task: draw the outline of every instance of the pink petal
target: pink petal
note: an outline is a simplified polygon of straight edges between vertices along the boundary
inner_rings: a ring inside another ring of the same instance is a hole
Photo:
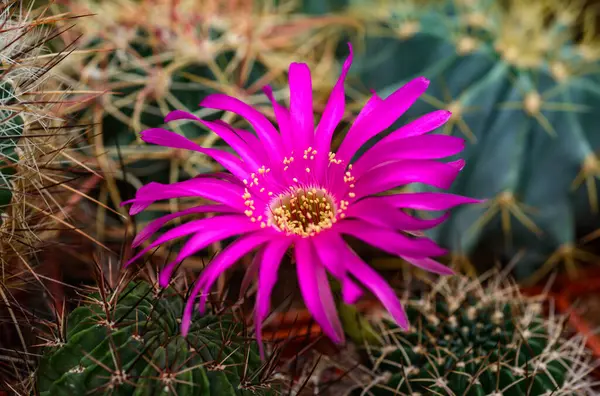
[[[256,280],[259,273],[260,267],[260,262],[261,264],[264,247],[256,253],[250,262],[245,272],[243,279],[242,279],[238,296],[243,299],[247,293],[252,283]]]
[[[309,67],[305,64],[299,63],[291,63],[289,67],[290,114],[291,127],[294,132],[293,142],[294,146],[299,151],[306,149],[313,144],[314,136],[314,120],[311,76]]]
[[[348,247],[344,245],[345,249],[340,248],[340,252],[348,263],[348,268],[352,275],[369,289],[382,303],[399,326],[404,329],[408,329],[409,325],[407,316],[399,300],[394,291],[385,280],[379,274],[363,261]]]
[[[342,282],[342,291],[345,301],[356,300],[362,295],[362,290],[349,279],[346,267],[343,259],[340,255],[337,246],[344,243],[343,239],[337,232],[331,231],[323,232],[312,238],[313,249],[317,254],[319,260],[329,273]]]
[[[396,141],[376,144],[357,160],[353,165],[353,174],[357,179],[372,168],[389,161],[428,159],[439,159],[451,156],[461,152],[464,149],[465,143],[464,139],[455,136],[437,135],[425,135],[403,139],[400,139]]]
[[[423,238],[410,238],[397,232],[375,226],[360,220],[344,220],[336,224],[336,231],[345,234],[353,236],[388,253],[400,256],[405,255],[412,257],[416,257],[423,258],[431,256],[439,256],[445,254],[446,250],[440,247],[429,239]]]
[[[199,251],[206,248],[214,243],[237,235],[246,233],[260,229],[256,224],[246,220],[246,224],[232,224],[231,221],[225,222],[217,227],[210,229],[205,229],[191,237],[183,246],[175,260],[164,267],[160,274],[160,285],[168,285],[174,270],[178,264]]]
[[[272,232],[259,232],[247,235],[236,240],[215,257],[211,264],[203,271],[200,277],[195,284],[186,303],[184,310],[181,327],[183,337],[187,336],[191,322],[195,300],[201,290],[208,292],[216,278],[234,264],[242,257],[258,247],[274,236]],[[204,306],[203,302],[206,300],[206,295],[201,295],[200,311],[203,312]]]
[[[193,120],[202,124],[220,137],[234,150],[240,155],[252,170],[254,170],[261,166],[256,163],[264,161],[256,150],[255,152],[248,143],[241,138],[231,126],[221,120],[213,121],[205,121],[190,113],[179,110],[174,110],[165,117],[166,122],[183,119]],[[241,133],[249,133],[245,131],[241,131]]]
[[[294,139],[292,131],[290,116],[288,109],[281,105],[277,102],[273,95],[272,88],[268,86],[263,87],[263,91],[269,99],[271,101],[279,128],[283,145],[286,153],[291,153],[294,147],[293,140]]]
[[[170,184],[164,184],[152,182],[140,188],[136,193],[136,198],[122,202],[122,205],[133,204],[129,212],[131,216],[141,212],[156,201],[176,198],[189,197],[197,197],[206,199],[221,203],[241,211],[246,210],[243,197],[244,191],[240,186],[224,181],[213,178],[205,177],[201,177]]]
[[[442,275],[453,275],[454,271],[448,267],[432,259],[428,258],[415,258],[404,256],[399,256],[404,260],[415,266],[423,269],[430,272]]]
[[[304,238],[299,238],[296,242],[295,250],[297,273],[301,292],[306,306],[322,329],[325,334],[335,343],[341,343],[344,339],[344,335],[327,278],[324,267],[320,264],[308,240]]]
[[[140,252],[125,263],[125,268],[145,254],[145,253],[161,244],[171,240],[180,238],[193,233],[202,231],[213,228],[218,229],[247,230],[251,225],[255,228],[259,228],[258,224],[250,222],[247,216],[243,215],[225,215],[203,219],[193,220],[169,230],[163,234]]]
[[[342,280],[346,275],[346,269],[342,260],[335,246],[336,242],[342,241],[342,237],[337,233],[331,230],[319,234],[312,238],[310,242],[314,245],[314,249],[317,254],[320,261],[331,274],[337,279]]]
[[[267,315],[269,310],[271,293],[277,279],[278,270],[282,260],[292,241],[292,238],[281,238],[271,242],[264,248],[260,265],[258,288],[256,298],[255,323],[257,343],[258,341],[260,355],[264,360],[264,351],[262,343],[262,322]]]
[[[334,166],[329,166],[327,172],[326,178],[330,179],[329,180],[329,186],[332,191],[336,191],[341,188],[344,188],[342,184],[340,187],[340,180],[343,179],[343,174],[346,170],[348,163],[344,163]],[[354,124],[361,122],[371,114],[383,101],[373,90],[372,95],[363,107],[354,121]],[[336,159],[340,159],[337,156]]]
[[[251,150],[255,152],[257,157],[262,158],[268,158],[265,152],[264,147],[257,136],[253,133],[242,129],[233,128],[235,132],[248,146]]]
[[[218,93],[214,93],[206,97],[199,105],[209,108],[233,112],[246,119],[252,126],[265,147],[269,147],[268,153],[273,162],[278,162],[283,156],[281,139],[277,131],[265,116],[249,105],[237,99],[230,96]]]
[[[148,143],[174,148],[189,150],[199,152],[212,158],[230,172],[240,178],[247,177],[248,171],[238,157],[232,154],[218,149],[210,148],[204,148],[188,139],[174,132],[158,128],[152,128],[141,132],[141,139]]]
[[[459,172],[465,167],[466,163],[464,159],[460,159],[446,163],[449,165],[455,168]]]
[[[414,193],[405,193],[383,196],[377,198],[397,208],[404,208],[416,210],[437,211],[441,211],[450,209],[460,205],[482,203],[486,200],[480,200],[448,193],[428,192],[418,192]]]
[[[371,91],[372,95],[361,110],[355,120],[353,124],[357,124],[361,122],[375,110],[378,106],[385,101],[377,95],[375,91]]]
[[[237,135],[232,127],[226,123],[220,120],[214,121],[203,121],[202,119],[201,123],[220,137],[235,151],[236,151],[247,165],[250,170],[256,170],[264,163],[265,159],[257,156],[257,153],[253,152],[247,144]]]
[[[449,213],[433,219],[419,219],[400,211],[387,203],[379,197],[370,197],[351,204],[345,213],[348,218],[356,218],[378,226],[399,230],[410,231],[419,231],[433,228],[444,222],[449,217]]]
[[[235,210],[224,205],[203,205],[194,207],[164,216],[152,221],[137,234],[132,243],[132,247],[137,247],[146,240],[151,237],[151,235],[158,231],[162,226],[173,219],[191,214],[216,212],[225,213],[234,213]]]
[[[200,282],[205,285],[205,290],[208,292],[221,273],[225,271],[238,260],[245,255],[262,244],[282,238],[281,234],[271,229],[258,231],[242,237],[235,241],[226,249],[219,253],[219,256],[228,251],[228,257],[224,257],[223,261],[215,259],[206,269],[201,275]],[[203,313],[207,294],[200,298],[199,308]],[[230,264],[231,257],[237,258]],[[229,247],[234,247],[236,250],[229,250]]]
[[[355,188],[356,199],[370,195],[379,193],[404,185],[415,183],[422,183],[439,188],[446,189],[450,187],[460,170],[456,166],[439,162],[428,160],[408,160],[400,162],[385,164],[369,171],[356,181]]]
[[[353,52],[352,45],[348,42],[349,54],[343,65],[340,76],[330,95],[322,116],[316,129],[314,146],[317,151],[316,160],[316,174],[321,175],[328,163],[331,143],[334,132],[344,114],[345,108],[345,95],[344,86],[345,80],[353,60]]]
[[[392,125],[426,90],[429,84],[428,80],[422,77],[419,77],[409,82],[397,90],[375,107],[368,115],[356,120],[348,132],[337,153],[337,158],[347,163],[350,161],[358,149],[366,142]]]
[[[257,295],[256,298],[256,306],[257,314],[260,318],[264,318],[267,314],[269,309],[269,301],[271,293],[277,279],[277,273],[281,262],[292,242],[292,238],[276,239],[268,244],[264,249],[260,266]]]
[[[165,122],[170,122],[185,119],[183,120],[188,120],[201,121],[201,119],[195,115],[189,112],[181,110],[173,110],[167,114],[165,118]]]
[[[448,110],[437,110],[430,113],[428,113],[416,119],[394,131],[380,141],[384,143],[384,144],[401,139],[423,135],[436,129],[445,124],[449,120],[452,115]]]
[[[199,281],[199,286],[204,292],[200,297],[198,308],[200,312],[204,314],[206,302],[213,284],[217,280],[219,276],[244,256],[265,243],[266,243],[282,236],[275,233],[271,230],[266,231],[260,231],[244,236],[233,242],[230,246],[235,246],[235,250],[228,250],[229,247],[223,250],[219,255],[226,253],[223,258],[212,262],[201,275]]]
[[[350,304],[348,305],[355,304],[359,300],[363,293],[362,289],[354,282],[348,277],[345,277],[342,283],[342,298],[345,304]]]

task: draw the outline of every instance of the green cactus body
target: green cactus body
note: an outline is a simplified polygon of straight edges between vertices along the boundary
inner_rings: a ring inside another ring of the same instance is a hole
[[[257,352],[256,344],[245,340],[241,334],[241,325],[234,322],[231,316],[209,314],[194,319],[188,336],[184,339],[180,334],[180,319],[184,305],[184,298],[171,288],[159,292],[147,283],[132,283],[119,293],[110,294],[103,300],[99,294],[91,295],[86,303],[74,310],[69,316],[65,343],[48,347],[43,356],[38,372],[38,384],[41,395],[50,396],[96,394],[127,395],[224,395],[270,395],[274,392],[270,384],[262,381],[260,369],[262,364]]]
[[[384,98],[411,78],[423,75],[432,81],[425,96],[410,109],[398,126],[436,108],[451,110],[454,116],[438,133],[456,134],[466,138],[468,147],[460,156],[466,160],[466,166],[454,185],[452,192],[488,200],[485,204],[461,207],[455,211],[449,221],[431,232],[432,237],[458,254],[469,255],[484,246],[497,258],[510,258],[525,247],[527,252],[516,269],[517,279],[531,275],[556,251],[555,261],[577,259],[576,227],[589,228],[598,222],[597,186],[593,181],[600,173],[600,163],[595,153],[600,147],[596,110],[600,105],[600,81],[597,75],[598,57],[592,54],[584,44],[575,42],[570,2],[556,1],[523,2],[513,1],[505,8],[499,1],[481,0],[423,1],[349,1],[349,13],[369,23],[353,71],[362,86],[374,89]],[[415,185],[415,191],[426,189]]]
[[[479,281],[462,280],[442,280],[423,298],[407,302],[407,313],[412,327],[407,333],[386,320],[379,324],[384,346],[370,347],[370,354],[376,379],[369,391],[374,395],[459,395],[472,396],[495,395],[575,395],[579,391],[587,390],[589,385],[584,376],[592,369],[584,363],[586,357],[580,340],[562,338],[562,321],[554,318],[548,320],[542,316],[541,305],[538,301],[529,301],[520,296],[515,286],[498,287],[500,283],[484,288]]]

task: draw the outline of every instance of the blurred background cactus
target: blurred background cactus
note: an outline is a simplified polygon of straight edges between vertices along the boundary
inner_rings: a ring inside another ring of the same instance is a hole
[[[51,396],[79,394],[144,395],[157,394],[221,396],[234,395],[275,395],[278,387],[267,362],[261,362],[255,341],[250,338],[243,323],[236,320],[231,310],[220,314],[212,312],[200,317],[196,312],[188,337],[182,337],[180,331],[181,316],[185,302],[185,295],[171,287],[163,289],[144,281],[123,282],[123,277],[113,290],[102,283],[94,293],[86,295],[82,305],[70,313],[63,338],[46,346],[37,374],[40,394]]]
[[[592,383],[587,377],[594,367],[591,356],[584,348],[584,341],[579,335],[569,336],[565,331],[565,317],[556,315],[552,310],[544,316],[542,299],[522,297],[518,287],[503,274],[492,272],[474,280],[464,277],[443,278],[432,284],[422,296],[410,299],[407,303],[407,311],[412,327],[407,333],[397,327],[386,317],[374,321],[374,327],[381,336],[381,343],[364,344],[370,359],[371,378],[352,394],[360,395],[559,395],[592,394]]]
[[[485,204],[457,209],[449,221],[432,232],[433,237],[452,250],[455,261],[459,260],[470,273],[485,269],[464,259],[479,253],[507,261],[524,248],[525,255],[514,271],[518,279],[536,282],[562,262],[571,276],[576,272],[578,263],[591,261],[595,258],[581,246],[580,239],[599,225],[597,179],[599,166],[597,151],[599,147],[595,110],[600,104],[600,89],[598,74],[600,41],[596,35],[597,13],[579,1],[545,0],[528,1],[456,0],[363,1],[353,0],[335,8],[365,23],[365,33],[358,38],[359,48],[356,64],[352,71],[356,90],[365,94],[356,100],[362,105],[372,88],[383,98],[414,76],[424,75],[432,81],[423,99],[407,113],[401,123],[434,109],[452,110],[453,117],[440,133],[454,134],[467,139],[468,149],[461,155],[468,164],[453,187],[453,192],[488,200]]]

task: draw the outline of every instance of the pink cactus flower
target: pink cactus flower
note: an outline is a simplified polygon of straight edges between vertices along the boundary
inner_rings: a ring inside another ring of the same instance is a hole
[[[169,147],[194,151],[211,157],[228,171],[199,177],[172,184],[149,183],[138,190],[135,198],[129,201],[131,216],[139,213],[156,201],[184,197],[198,197],[215,203],[194,207],[156,219],[139,232],[133,243],[135,248],[148,239],[164,225],[176,217],[196,213],[215,213],[214,217],[190,221],[167,231],[130,260],[129,264],[157,246],[168,241],[189,236],[175,260],[164,267],[160,274],[160,284],[167,287],[177,264],[212,244],[235,236],[239,237],[218,254],[197,280],[187,302],[182,323],[182,333],[187,335],[195,301],[200,293],[199,310],[203,312],[207,295],[217,278],[244,256],[256,251],[258,286],[256,298],[255,323],[259,339],[261,325],[270,308],[270,297],[282,258],[289,250],[294,258],[300,288],[305,304],[325,334],[338,344],[345,340],[327,277],[327,271],[341,283],[343,301],[355,304],[366,287],[378,298],[400,327],[408,328],[407,315],[391,286],[350,248],[341,236],[349,235],[386,252],[400,257],[413,265],[438,274],[452,274],[452,270],[430,258],[444,254],[445,250],[429,239],[410,234],[437,226],[448,217],[448,210],[458,205],[481,202],[475,199],[445,193],[427,192],[380,195],[388,190],[413,183],[421,183],[443,189],[449,188],[464,165],[464,161],[444,162],[439,160],[462,152],[464,140],[453,136],[427,134],[445,123],[452,114],[444,110],[429,113],[390,133],[354,160],[358,150],[368,141],[386,131],[427,89],[429,82],[426,78],[415,78],[383,100],[374,93],[354,121],[338,150],[332,153],[332,137],[345,112],[344,82],[352,62],[352,46],[350,51],[316,128],[313,111],[311,74],[307,64],[292,63],[289,68],[290,109],[275,101],[269,86],[263,90],[272,103],[279,130],[259,111],[237,99],[223,94],[211,94],[199,104],[203,107],[233,112],[247,120],[255,132],[237,129],[221,121],[205,121],[187,112],[176,110],[167,115],[166,121],[193,120],[210,129],[226,142],[235,153],[213,148],[205,148],[176,133],[162,129],[147,129],[140,134],[145,142]],[[426,220],[408,215],[403,209],[447,212],[440,217]]]

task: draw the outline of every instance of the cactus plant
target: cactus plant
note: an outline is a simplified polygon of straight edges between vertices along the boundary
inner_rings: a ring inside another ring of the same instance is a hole
[[[0,239],[0,348],[1,352],[0,377],[0,388],[14,377],[27,376],[28,334],[29,326],[23,326],[27,298],[38,295],[43,283],[39,275],[38,262],[34,256],[45,242],[55,239],[59,228],[74,228],[69,218],[69,203],[74,197],[83,197],[84,193],[73,188],[74,173],[82,170],[71,155],[69,144],[78,138],[79,132],[66,126],[56,114],[57,107],[66,106],[65,95],[66,86],[54,67],[65,57],[65,53],[53,53],[48,50],[48,41],[62,34],[52,27],[57,21],[69,19],[72,15],[49,16],[46,8],[35,9],[33,1],[10,0],[0,3]],[[43,307],[37,302],[35,306],[38,310]]]
[[[587,376],[592,370],[591,356],[585,350],[583,339],[579,335],[569,338],[564,334],[566,318],[555,316],[551,311],[548,317],[544,317],[541,299],[521,296],[518,287],[506,278],[506,274],[490,273],[476,280],[464,277],[442,278],[419,298],[409,299],[407,311],[413,327],[407,333],[394,326],[385,318],[375,323],[382,335],[382,345],[367,347],[371,359],[373,376],[356,394],[367,395],[560,395],[590,394],[592,382]]]
[[[123,282],[113,290],[100,290],[88,296],[83,304],[69,314],[65,340],[46,347],[38,372],[38,385],[41,395],[101,394],[126,395],[166,394],[181,395],[270,395],[275,393],[277,385],[273,383],[259,357],[256,344],[243,334],[244,327],[229,313],[212,313],[196,319],[187,337],[181,337],[180,320],[184,305],[184,296],[171,287],[163,290],[142,280],[128,283]]]
[[[464,156],[467,165],[453,188],[452,192],[488,200],[485,204],[457,209],[451,220],[430,234],[440,243],[450,248],[458,255],[468,256],[480,249],[488,249],[497,258],[508,261],[516,252],[526,249],[526,254],[514,271],[518,279],[530,276],[532,281],[545,275],[562,260],[570,274],[575,272],[576,262],[592,259],[581,249],[577,227],[587,232],[598,223],[598,188],[595,182],[600,168],[597,151],[600,147],[594,110],[600,105],[599,42],[594,32],[596,20],[590,11],[583,11],[579,1],[541,0],[527,2],[516,0],[446,0],[374,1],[347,0],[347,11],[367,25],[354,77],[364,87],[376,90],[383,97],[411,78],[422,74],[432,81],[427,97],[405,114],[409,120],[435,108],[446,109],[454,114],[443,133],[462,135],[469,144]]]
[[[33,10],[33,2],[8,1],[0,5],[0,73],[2,80],[0,87],[0,211],[2,215],[0,226],[0,262],[6,264],[15,256],[22,259],[35,249],[39,242],[54,236],[52,229],[57,222],[68,225],[66,208],[67,194],[83,195],[73,188],[71,180],[76,172],[84,170],[73,155],[70,144],[79,138],[80,131],[67,126],[58,115],[58,108],[67,106],[66,91],[71,88],[65,84],[55,67],[61,60],[67,57],[64,53],[49,53],[48,42],[62,34],[51,26],[73,16],[66,14],[54,17],[46,15],[47,9]]]

